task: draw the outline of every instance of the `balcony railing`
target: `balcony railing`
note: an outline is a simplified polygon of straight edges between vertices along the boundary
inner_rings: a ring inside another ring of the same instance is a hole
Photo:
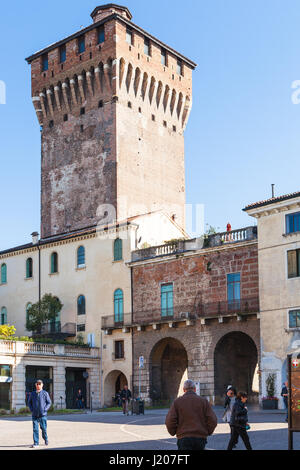
[[[46,323],[42,325],[41,330],[36,336],[40,335],[44,336],[48,335],[52,337],[52,336],[63,337],[72,337],[76,336],[76,324],[71,322],[67,323],[62,326],[60,321],[55,321],[57,322],[52,322]]]
[[[133,314],[129,313],[125,314],[122,322],[116,322],[114,315],[102,317],[102,329],[106,330],[134,326],[140,326],[158,323],[169,323],[183,321],[193,321],[197,319],[224,316],[232,316],[236,315],[240,316],[257,313],[259,312],[259,297],[254,297],[231,301],[210,302],[194,304],[187,304],[173,307],[167,310],[157,309],[138,311],[134,311]]]
[[[132,262],[159,257],[191,251],[199,250],[205,248],[221,246],[229,244],[245,242],[257,239],[257,226],[251,226],[227,232],[223,232],[188,240],[180,240],[162,245],[142,249],[132,252],[131,260]]]
[[[99,348],[81,347],[71,345],[55,344],[48,344],[33,342],[12,341],[8,341],[0,340],[0,351],[2,354],[25,355],[54,356],[58,356],[90,358],[100,358],[100,352]]]
[[[113,315],[101,317],[101,328],[103,329],[122,328],[128,326],[129,326],[133,323],[131,322],[132,314],[130,313],[125,313],[127,314],[123,314],[123,316],[118,315],[118,319]]]

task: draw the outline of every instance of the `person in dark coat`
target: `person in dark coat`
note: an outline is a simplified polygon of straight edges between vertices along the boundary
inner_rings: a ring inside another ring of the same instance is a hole
[[[234,445],[237,441],[239,436],[241,437],[247,450],[252,450],[252,449],[247,431],[248,423],[248,411],[246,406],[247,398],[247,392],[238,392],[236,400],[232,410],[230,424],[233,428],[230,440],[228,446],[227,450],[233,450]]]
[[[121,392],[121,396],[120,396],[122,403],[123,412],[124,416],[126,413],[128,417],[129,414],[129,412],[128,408],[131,397],[131,391],[129,390],[127,385],[124,385],[124,387],[122,391]]]
[[[80,409],[84,408],[84,399],[81,389],[78,389],[77,395],[76,396],[76,400],[77,408]]]
[[[32,413],[33,431],[33,437],[34,443],[30,448],[35,448],[39,446],[39,425],[42,431],[42,436],[45,442],[45,445],[48,445],[47,424],[47,412],[51,405],[51,400],[49,395],[47,391],[43,390],[43,384],[42,380],[37,380],[36,385],[35,383],[36,390],[31,393],[28,401],[28,405]]]
[[[185,380],[183,387],[184,395],[176,399],[173,403],[166,417],[165,423],[168,431],[171,436],[177,435],[177,446],[179,451],[194,450],[204,450],[207,442],[207,437],[212,435],[217,425],[217,418],[210,404],[205,398],[201,397],[196,394],[196,384],[191,380]]]
[[[281,393],[281,395],[283,398],[284,403],[286,410],[286,416],[285,420],[287,423],[288,419],[288,382],[286,381],[283,385]]]

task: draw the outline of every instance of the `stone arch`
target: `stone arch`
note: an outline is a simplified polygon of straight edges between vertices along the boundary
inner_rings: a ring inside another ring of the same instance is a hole
[[[113,402],[113,398],[116,394],[118,392],[117,388],[123,389],[124,385],[129,385],[126,376],[122,371],[118,370],[113,370],[107,374],[104,380],[104,405],[107,406],[112,406]]]
[[[144,72],[142,85],[141,94],[143,101],[144,101],[146,93],[148,81],[148,74],[145,72]]]
[[[113,60],[110,56],[110,58],[108,58],[107,63],[107,67],[108,65],[107,71],[109,80],[109,84],[111,88],[112,86],[113,69]]]
[[[183,392],[183,382],[187,379],[188,359],[188,355],[184,346],[179,340],[172,337],[166,337],[157,342],[152,349],[150,354],[149,361],[150,395],[151,398],[154,403],[159,401],[166,402],[170,402],[172,401]]]
[[[183,100],[183,96],[182,92],[180,92],[177,106],[177,115],[178,119],[180,118],[181,110],[182,110]]]
[[[184,127],[187,121],[188,115],[190,111],[191,105],[191,101],[189,96],[186,96],[184,108],[182,118],[182,127]]]
[[[157,108],[159,108],[161,97],[162,93],[163,85],[161,81],[159,81],[158,84],[156,96],[156,100]]]
[[[173,89],[172,92],[171,100],[170,105],[170,110],[172,116],[173,114],[174,109],[175,105],[176,99],[177,94],[175,89]]]
[[[254,340],[247,334],[242,331],[236,330],[223,335],[218,341],[215,347],[213,356],[214,360],[214,392],[216,404],[223,404],[227,386],[231,385],[235,387],[237,391],[246,391],[249,397],[249,401],[257,401],[258,395],[256,385],[258,362],[258,349]]]
[[[151,105],[152,103],[153,96],[154,94],[156,81],[154,77],[152,75],[149,89],[149,99]]]
[[[125,65],[126,63],[124,58],[121,58],[119,62],[119,87],[121,88],[123,80],[125,69]]]
[[[139,68],[137,67],[135,71],[134,86],[134,92],[136,97],[138,92],[140,80],[141,76],[141,72]]]
[[[127,91],[129,94],[131,82],[133,71],[133,67],[131,63],[129,63],[128,66],[127,74],[126,79],[126,85]]]
[[[163,101],[164,110],[166,111],[169,98],[170,91],[170,87],[167,85],[166,84],[165,91]]]

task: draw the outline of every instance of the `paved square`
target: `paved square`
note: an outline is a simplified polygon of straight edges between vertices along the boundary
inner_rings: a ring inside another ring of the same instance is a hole
[[[170,436],[166,430],[164,423],[167,410],[156,410],[154,411],[146,411],[145,415],[125,416],[121,413],[89,413],[77,415],[52,416],[48,417],[48,425],[49,447],[45,446],[40,436],[40,449],[75,450],[177,450],[176,440]],[[249,419],[251,427],[249,434],[253,450],[288,450],[288,438],[287,425],[284,412],[264,412],[259,409],[249,409]],[[0,450],[29,450],[32,443],[32,424],[30,416],[22,418],[0,418]],[[217,406],[215,410],[218,416],[218,425],[213,436],[209,437],[207,447],[208,449],[225,450],[229,440],[229,425],[221,421],[223,409]],[[294,434],[294,449],[300,449],[300,434]],[[244,449],[243,443],[239,443],[237,449]]]

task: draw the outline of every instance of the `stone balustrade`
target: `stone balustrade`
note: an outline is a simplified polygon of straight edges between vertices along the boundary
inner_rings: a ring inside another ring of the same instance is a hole
[[[34,342],[12,341],[0,340],[0,353],[3,354],[31,355],[54,356],[78,357],[95,358],[100,357],[100,353],[99,348],[93,348],[76,346],[72,345],[56,344],[50,344]]]

